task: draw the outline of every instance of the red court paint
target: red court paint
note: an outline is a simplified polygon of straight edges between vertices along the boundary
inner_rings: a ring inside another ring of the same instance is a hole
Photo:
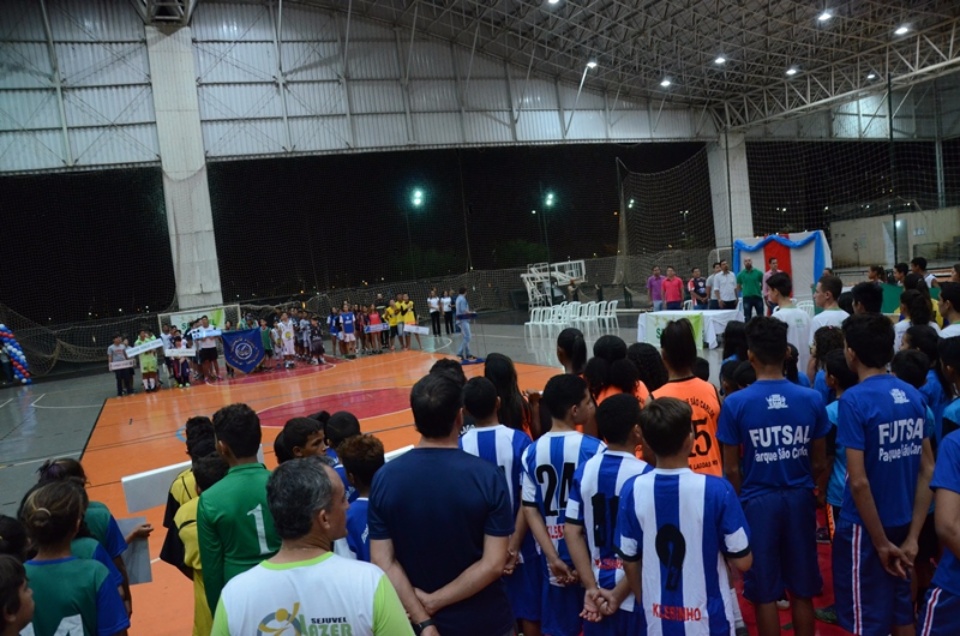
[[[344,392],[320,396],[265,409],[259,413],[262,426],[280,428],[291,418],[304,416],[324,410],[331,413],[342,410],[351,411],[359,420],[397,412],[409,408],[410,388],[389,388],[377,390]]]

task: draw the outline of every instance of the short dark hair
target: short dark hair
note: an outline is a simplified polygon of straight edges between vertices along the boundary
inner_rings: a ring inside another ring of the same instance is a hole
[[[322,410],[320,411],[306,416],[317,421],[324,427],[332,415],[326,410]]]
[[[305,417],[299,417],[288,420],[285,424],[282,431],[284,442],[288,449],[292,452],[295,447],[304,448],[308,442],[309,437],[316,434],[321,434],[325,431],[323,425],[317,420]]]
[[[467,288],[465,287],[460,287],[458,293],[460,294],[464,294],[467,292]]]
[[[825,357],[825,371],[827,375],[835,377],[841,390],[845,391],[859,382],[858,375],[851,370],[848,365],[843,349],[830,351]]]
[[[0,554],[13,556],[20,561],[24,561],[27,555],[27,550],[28,544],[26,531],[20,521],[13,517],[4,515],[0,515]],[[0,581],[4,581],[1,576]],[[0,603],[0,608],[2,608],[2,603]]]
[[[608,334],[600,337],[595,343],[593,349],[594,357],[598,357],[612,363],[617,360],[626,358],[627,352],[627,346],[624,340],[618,336]]]
[[[570,374],[561,374],[550,378],[545,387],[541,399],[541,404],[545,406],[553,419],[564,420],[572,407],[579,404],[584,398],[587,388],[586,382],[578,376]]]
[[[938,345],[939,335],[932,325],[927,324],[925,325],[913,325],[906,330],[905,337],[909,338],[910,349],[918,350],[924,353],[930,360],[933,365],[938,359]]]
[[[838,276],[832,275],[827,275],[821,277],[818,281],[824,293],[830,293],[834,301],[837,301],[842,292],[843,288],[842,280]]]
[[[917,256],[910,261],[910,264],[916,266],[922,270],[926,270],[928,264],[926,258]]]
[[[415,427],[420,434],[429,439],[444,438],[451,434],[459,411],[462,405],[461,385],[446,373],[430,373],[415,384],[410,395],[410,403],[414,418]]]
[[[282,539],[296,539],[307,535],[312,528],[314,516],[321,510],[328,510],[333,502],[334,483],[325,467],[333,462],[325,457],[312,456],[290,460],[282,464],[275,469],[268,480],[266,488],[268,505],[277,535]]]
[[[960,312],[960,283],[950,282],[945,282],[940,284],[940,302],[946,301],[950,302],[954,310],[955,311]]]
[[[215,451],[215,440],[216,438],[213,424],[210,418],[205,416],[195,416],[188,419],[184,428],[184,435],[186,439],[187,454],[193,459],[205,456]]]
[[[640,423],[644,441],[657,457],[668,457],[676,455],[682,451],[685,442],[692,432],[692,408],[683,400],[667,397],[653,399],[646,404],[640,415]]]
[[[708,360],[702,357],[697,357],[694,363],[692,371],[694,376],[704,381],[709,381],[710,371],[710,364]]]
[[[870,265],[869,270],[885,278],[886,276],[886,271],[883,265]]]
[[[758,316],[746,325],[746,333],[748,349],[763,365],[782,365],[787,351],[787,340],[788,326],[785,322],[773,317]]]
[[[756,372],[752,365],[749,361],[742,361],[737,364],[733,378],[738,387],[742,389],[756,382],[757,377]]]
[[[284,433],[282,430],[276,436],[273,446],[274,451],[278,464],[281,464],[294,458],[292,451],[290,449],[286,443]]]
[[[467,382],[462,391],[463,406],[475,419],[484,419],[490,417],[496,412],[497,393],[495,385],[485,377],[474,377]]]
[[[354,478],[356,487],[370,487],[376,473],[385,463],[384,447],[381,441],[372,435],[358,435],[344,441],[337,451],[345,471]]]
[[[715,267],[720,266],[721,262],[719,261],[717,261],[713,263],[712,267]]]
[[[695,340],[692,324],[685,318],[669,322],[664,328],[660,338],[661,353],[664,361],[675,370],[683,370],[692,369],[698,353],[697,344]]]
[[[878,314],[881,312],[883,303],[883,289],[876,283],[868,281],[864,281],[857,284],[850,290],[853,298],[853,302],[861,305],[866,313],[873,314]]]
[[[358,419],[354,414],[347,411],[339,411],[331,415],[324,429],[325,433],[325,440],[327,445],[335,449],[345,440],[356,435],[361,434],[361,427]]]
[[[777,273],[770,276],[767,282],[768,287],[775,290],[785,297],[790,297],[793,290],[792,282],[789,275],[779,270]]]
[[[435,362],[429,370],[429,374],[444,373],[455,379],[462,388],[466,384],[467,380],[461,364],[456,360],[445,358]]]
[[[237,458],[247,458],[256,456],[262,437],[262,432],[259,416],[248,405],[241,403],[236,403],[221,408],[214,414],[213,423],[217,440],[226,445]]]
[[[597,409],[596,416],[599,434],[609,444],[622,444],[626,442],[633,427],[639,423],[641,409],[638,399],[633,395],[624,393],[611,396],[603,401]]]
[[[952,368],[955,373],[960,373],[960,337],[955,337],[951,338],[941,338],[938,343],[938,354],[941,370],[948,366]],[[956,390],[947,395],[956,394]]]
[[[869,313],[850,316],[844,320],[842,326],[846,347],[853,351],[864,365],[871,368],[884,368],[890,362],[893,355],[893,346],[895,337],[893,325],[888,318],[878,313]]]
[[[229,466],[224,458],[217,454],[200,458],[192,462],[192,470],[198,488],[205,491],[225,477],[229,469]]]
[[[26,574],[24,566],[20,560],[11,555],[3,554],[0,558],[0,612],[4,616],[17,614],[21,608],[20,591],[26,579]]]
[[[891,371],[896,377],[919,390],[926,383],[927,373],[930,367],[930,359],[922,352],[918,350],[909,349],[898,351],[893,357],[890,363]]]
[[[841,309],[848,314],[854,313],[853,300],[853,296],[850,291],[846,291],[841,293],[839,297],[837,298],[837,302],[840,308]]]
[[[78,460],[68,457],[63,457],[56,459],[48,460],[43,463],[37,471],[39,475],[38,483],[42,484],[52,481],[57,481],[69,479],[75,479],[84,484],[87,482],[87,477],[81,464]]]
[[[909,270],[909,266],[905,263],[901,262],[894,265],[894,270],[902,274],[906,274]]]

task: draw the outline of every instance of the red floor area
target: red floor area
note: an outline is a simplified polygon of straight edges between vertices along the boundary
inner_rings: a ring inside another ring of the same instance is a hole
[[[263,410],[259,413],[262,426],[280,428],[291,418],[304,416],[324,410],[332,413],[339,410],[349,411],[360,419],[374,417],[403,411],[409,408],[409,389],[390,388],[377,390],[364,390],[326,395],[300,400]]]

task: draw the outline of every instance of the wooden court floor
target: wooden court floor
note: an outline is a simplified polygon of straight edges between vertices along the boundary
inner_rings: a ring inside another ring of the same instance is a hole
[[[263,444],[267,467],[276,467],[271,443],[287,419],[323,410],[348,410],[358,415],[363,432],[377,434],[389,451],[418,441],[408,403],[409,390],[442,355],[414,351],[386,354],[320,367],[303,367],[288,371],[281,370],[211,385],[201,385],[107,400],[97,421],[82,460],[91,483],[89,497],[107,504],[118,518],[134,516],[127,512],[120,480],[125,476],[187,460],[181,430],[188,417],[213,414],[219,407],[236,402],[246,403],[260,414],[263,427]],[[157,560],[163,539],[162,506],[146,512],[147,519],[156,529],[150,540],[153,582],[133,588],[134,609],[130,634],[183,636],[190,633],[193,613],[192,583],[173,567]],[[521,389],[541,389],[558,369],[517,363]],[[483,365],[463,366],[468,378],[483,374]]]

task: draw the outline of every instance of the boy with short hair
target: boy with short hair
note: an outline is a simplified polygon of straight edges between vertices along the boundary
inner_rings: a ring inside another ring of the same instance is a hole
[[[656,457],[656,469],[628,480],[621,491],[616,533],[618,549],[630,587],[642,604],[648,631],[639,633],[706,635],[733,633],[734,620],[729,593],[729,580],[725,560],[741,571],[749,569],[753,561],[747,522],[732,486],[721,478],[695,473],[688,468],[688,461],[694,442],[691,406],[680,400],[666,397],[650,400],[639,415],[644,442]]]
[[[834,540],[833,566],[836,607],[840,626],[855,634],[913,634],[914,616],[909,572],[918,549],[918,539],[931,499],[929,486],[933,465],[933,454],[925,428],[925,404],[918,390],[885,372],[892,356],[894,331],[890,320],[879,314],[854,315],[843,322],[847,365],[858,374],[859,383],[845,392],[839,402],[837,443],[845,447],[848,473],[841,513]]]
[[[794,384],[783,376],[783,364],[787,349],[787,325],[774,317],[757,316],[746,327],[749,362],[755,368],[757,381],[727,397],[721,409],[717,438],[723,445],[724,469],[728,479],[738,493],[753,534],[753,548],[758,557],[745,577],[744,594],[757,608],[758,633],[762,636],[776,636],[781,632],[777,604],[786,589],[790,592],[794,629],[797,636],[813,636],[814,616],[812,597],[820,593],[822,585],[817,556],[815,483],[825,471],[825,439],[830,429],[822,397],[817,391]],[[770,277],[771,295],[776,297],[780,273]],[[743,474],[741,478],[741,447]]]
[[[608,398],[595,410],[598,429],[608,449],[586,461],[576,471],[566,512],[565,537],[569,551],[586,593],[584,617],[592,611],[607,612],[618,610],[598,622],[583,622],[584,636],[631,636],[644,631],[645,625],[641,608],[636,607],[636,600],[625,577],[622,562],[616,551],[616,522],[620,497],[625,483],[633,477],[649,472],[653,467],[635,456],[635,450],[643,441],[639,423],[641,410],[639,401],[632,394],[618,394]]]
[[[361,431],[359,420],[355,415],[347,411],[339,411],[331,415],[324,426],[325,442],[328,448],[333,451],[333,457],[336,463],[333,468],[338,474],[344,484],[348,499],[352,503],[360,495],[350,482],[345,468],[339,458],[338,451],[340,445],[348,439],[360,435]]]
[[[322,423],[309,417],[297,417],[287,421],[276,439],[274,446],[278,463],[283,463],[292,459],[313,456],[323,456],[327,449],[324,436],[324,428]]]
[[[352,359],[356,358],[355,350],[356,346],[356,317],[349,302],[345,300],[340,315],[340,327],[342,338],[342,346],[345,350],[345,354],[348,359]]]
[[[310,317],[310,345],[309,350],[311,358],[311,364],[315,366],[326,363],[324,356],[325,351],[323,343],[323,337],[321,327],[319,323],[319,317],[315,314]]]
[[[368,519],[368,501],[373,479],[376,473],[385,463],[384,447],[381,441],[372,435],[357,435],[343,441],[339,447],[339,456],[349,481],[357,492],[357,498],[351,503],[347,511],[347,534],[346,539],[349,549],[357,560],[370,562]]]
[[[768,295],[770,302],[777,306],[771,316],[788,324],[787,341],[795,346],[799,354],[798,368],[804,370],[808,369],[810,340],[811,320],[806,311],[797,308],[791,296],[793,291],[792,281],[787,273],[779,272],[768,279],[769,290]]]
[[[600,440],[577,432],[576,427],[594,418],[595,405],[585,381],[576,374],[556,375],[548,381],[541,398],[541,408],[546,408],[552,417],[552,429],[528,447],[523,455],[522,504],[528,526],[541,548],[546,568],[541,616],[543,633],[553,636],[578,636],[581,631],[580,613],[583,607],[583,592],[564,538],[564,526],[570,488],[577,468],[606,447]]]
[[[522,456],[532,441],[522,432],[499,423],[498,412],[500,404],[495,385],[485,377],[477,377],[468,381],[463,388],[464,411],[474,419],[475,424],[459,438],[459,446],[464,451],[493,463],[500,468],[505,479],[515,518],[515,531],[510,540],[508,564],[516,562],[513,573],[503,579],[507,590],[514,616],[521,624],[523,633],[539,633],[539,623],[541,619],[542,566],[533,535],[527,532],[527,523],[520,505],[522,482]]]

